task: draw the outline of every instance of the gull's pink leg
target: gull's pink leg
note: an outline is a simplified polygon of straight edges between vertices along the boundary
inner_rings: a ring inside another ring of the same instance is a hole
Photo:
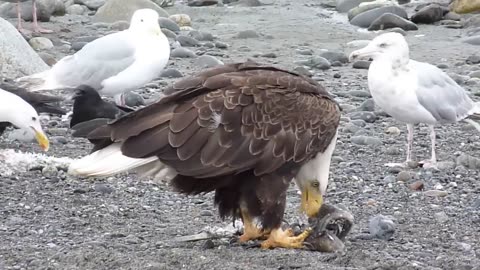
[[[413,124],[407,124],[407,129],[408,133],[407,138],[407,156],[406,161],[407,163],[411,161],[412,159],[413,138],[414,134],[413,133]]]
[[[126,105],[124,93],[116,95],[115,94],[114,99],[115,103],[120,106],[125,107]]]
[[[430,128],[431,134],[430,132],[431,142],[431,162],[436,165],[437,161],[436,156],[436,149],[435,151],[436,145],[436,135],[433,124],[432,126],[431,124]]]
[[[17,30],[21,33],[26,34],[28,31],[24,29],[23,30],[22,24],[21,9],[20,5],[20,1],[17,1],[16,9],[17,13],[18,22],[17,26]]]
[[[404,167],[404,168],[408,167],[409,164],[408,163],[412,161],[412,155],[414,130],[412,129],[414,128],[413,124],[407,124],[407,133],[408,131],[407,138],[407,144],[406,159],[405,163],[389,163],[385,164],[386,166],[391,167]]]
[[[32,0],[33,10],[33,17],[34,31],[40,33],[53,33],[53,31],[51,30],[46,29],[42,28],[38,25],[37,17],[36,0]]]
[[[435,147],[436,149],[436,134],[434,129],[434,125],[429,125],[430,132],[431,146],[431,158],[430,160],[426,160],[421,162],[423,164],[423,168],[437,168],[437,163]]]

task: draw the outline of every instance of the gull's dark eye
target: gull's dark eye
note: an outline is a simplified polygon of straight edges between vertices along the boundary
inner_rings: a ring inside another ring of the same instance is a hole
[[[34,121],[37,121],[37,118],[36,117],[32,117],[33,122]]]
[[[382,48],[386,48],[387,47],[387,43],[382,43],[378,45],[380,46],[378,47]]]
[[[141,23],[142,22],[145,20],[141,19]]]

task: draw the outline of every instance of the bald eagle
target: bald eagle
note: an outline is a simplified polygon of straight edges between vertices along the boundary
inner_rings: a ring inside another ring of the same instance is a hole
[[[244,224],[244,231],[239,242],[257,239],[267,239],[261,243],[262,248],[302,248],[304,239],[310,234],[308,230],[297,236],[293,235],[292,230],[282,230],[281,225],[284,214],[287,190],[290,182],[294,179],[302,194],[301,208],[309,216],[315,216],[321,207],[328,182],[330,162],[335,147],[341,109],[328,92],[318,83],[295,73],[250,61],[215,67],[176,82],[166,90],[167,96],[150,105],[125,115],[88,133],[88,139],[110,141],[108,146],[72,163],[69,169],[70,174],[85,176],[107,176],[130,170],[138,170],[150,175],[156,175],[166,168],[175,174],[170,182],[176,191],[186,194],[215,192],[214,200],[222,218],[228,217],[241,218]],[[261,227],[255,226],[254,219],[259,219]]]

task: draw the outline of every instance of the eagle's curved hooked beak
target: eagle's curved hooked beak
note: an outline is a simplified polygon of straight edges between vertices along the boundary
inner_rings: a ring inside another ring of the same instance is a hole
[[[319,181],[310,181],[309,184],[304,187],[301,191],[301,210],[309,217],[315,217],[320,210],[323,203],[323,197],[319,188]]]

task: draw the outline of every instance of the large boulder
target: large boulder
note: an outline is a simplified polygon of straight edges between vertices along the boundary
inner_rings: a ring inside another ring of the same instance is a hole
[[[77,4],[82,5],[87,7],[91,10],[97,10],[102,6],[105,4],[106,0],[74,0],[74,4]]]
[[[165,10],[149,0],[108,0],[103,6],[99,8],[93,19],[96,22],[113,23],[119,21],[130,21],[133,14],[136,10],[145,8],[149,8],[157,11],[160,17],[169,17],[169,14]]]
[[[353,26],[354,25],[365,28],[369,27],[374,21],[383,15],[387,13],[391,13],[396,15],[405,19],[409,19],[406,11],[402,8],[398,6],[386,6],[384,7],[376,8],[359,14],[353,18],[350,22]]]
[[[382,30],[394,28],[400,28],[406,31],[417,30],[418,30],[418,28],[415,24],[410,21],[403,18],[397,15],[389,13],[385,13],[387,14],[384,14],[378,18],[369,26],[368,30],[371,31]]]
[[[35,51],[30,46],[11,23],[1,18],[0,19],[0,74],[6,77],[16,77],[28,75],[46,70],[49,68]]]
[[[432,4],[427,6],[426,6],[419,10],[419,11],[412,15],[411,20],[412,22],[417,23],[428,24],[432,24],[438,21],[442,20],[445,13],[449,11],[444,8],[436,4]]]
[[[464,25],[465,28],[473,28],[480,27],[480,15],[475,15],[465,20]]]
[[[174,6],[175,0],[151,0],[158,5],[163,8],[164,7]]]
[[[358,5],[364,2],[369,2],[374,0],[337,0],[336,6],[336,10],[339,12],[344,13],[342,12],[347,12],[351,9],[360,6]]]
[[[385,5],[377,3],[373,4],[371,4],[359,6],[351,9],[351,10],[348,11],[348,19],[349,21],[358,15],[369,10],[385,6]]]
[[[477,11],[480,11],[480,0],[455,0],[450,4],[450,9],[455,12],[460,14],[469,13]]]

